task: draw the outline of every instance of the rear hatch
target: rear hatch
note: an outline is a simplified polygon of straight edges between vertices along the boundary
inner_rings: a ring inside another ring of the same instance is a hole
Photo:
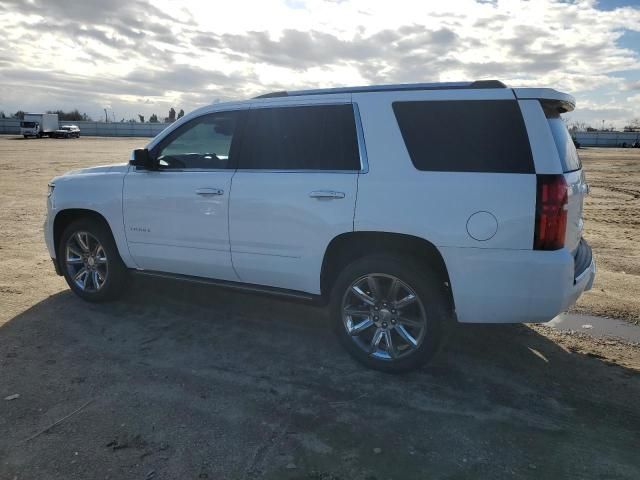
[[[579,157],[572,139],[564,122],[560,115],[562,108],[557,102],[543,102],[543,108],[557,149],[568,190],[567,219],[565,242],[565,247],[575,255],[581,242],[584,223],[583,218],[583,204],[584,198],[588,192],[588,187],[584,175]]]

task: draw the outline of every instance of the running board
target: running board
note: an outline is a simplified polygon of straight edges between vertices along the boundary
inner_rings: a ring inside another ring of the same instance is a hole
[[[214,286],[248,292],[285,297],[314,302],[314,303],[321,302],[322,296],[298,291],[285,289],[274,287],[263,286],[238,282],[228,281],[185,275],[145,270],[136,270],[132,269],[131,272],[137,275],[164,279],[184,281],[194,283]]]

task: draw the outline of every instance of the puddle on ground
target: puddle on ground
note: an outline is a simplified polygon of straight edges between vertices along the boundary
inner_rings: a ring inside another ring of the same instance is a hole
[[[562,330],[572,330],[592,335],[598,337],[610,336],[620,338],[632,342],[640,342],[640,326],[619,320],[610,318],[579,314],[564,313],[559,315],[545,325]]]

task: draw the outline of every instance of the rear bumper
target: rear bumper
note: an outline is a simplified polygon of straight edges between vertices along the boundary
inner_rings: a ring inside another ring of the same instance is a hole
[[[557,251],[505,250],[440,247],[446,263],[451,283],[458,321],[462,323],[529,323],[546,322],[573,305],[584,291],[592,287],[596,272],[596,266],[588,245],[590,260],[586,268],[576,275],[574,257],[566,248]]]

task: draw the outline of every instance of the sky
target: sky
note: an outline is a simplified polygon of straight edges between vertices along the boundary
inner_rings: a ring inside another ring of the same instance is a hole
[[[378,1],[374,0],[75,0],[0,0],[0,110],[5,112],[79,109],[95,119],[104,118],[105,107],[112,121],[156,114],[163,119],[171,107],[187,112],[205,104],[247,98],[271,91],[355,85],[497,79],[510,86],[552,87],[575,95],[578,105],[568,120],[598,126],[621,127],[640,116],[640,0],[529,0]]]

